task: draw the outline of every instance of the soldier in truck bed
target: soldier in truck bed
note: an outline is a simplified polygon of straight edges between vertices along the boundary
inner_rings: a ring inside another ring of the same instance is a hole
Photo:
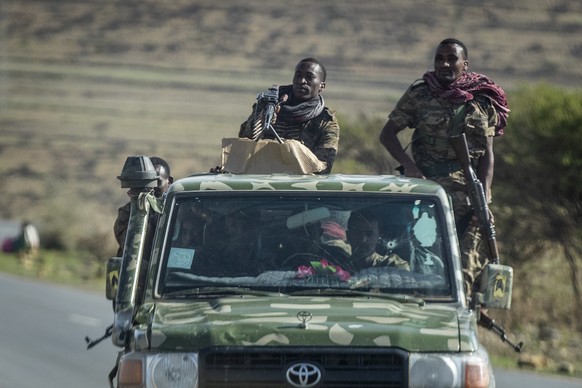
[[[326,87],[326,69],[319,61],[313,58],[304,58],[296,66],[292,84],[279,87],[279,109],[273,126],[279,136],[284,139],[294,139],[301,142],[314,153],[317,158],[325,164],[325,168],[317,173],[324,174],[330,173],[338,150],[339,134],[340,129],[334,111],[326,107],[321,93]],[[247,120],[241,124],[238,136],[244,138],[256,139],[262,128],[263,107],[254,104],[253,111]],[[264,138],[274,138],[273,134],[269,131],[264,131]]]
[[[503,134],[509,111],[504,91],[486,76],[468,71],[468,54],[466,46],[459,40],[448,38],[438,44],[434,59],[434,71],[426,72],[422,79],[412,84],[398,102],[381,132],[380,140],[391,155],[401,164],[402,172],[405,176],[431,179],[442,185],[452,198],[456,224],[460,240],[466,291],[470,294],[479,274],[488,261],[478,224],[468,203],[466,181],[456,154],[449,141],[448,136],[465,133],[476,174],[483,185],[487,202],[491,201],[491,186],[494,165],[493,138]],[[408,127],[415,129],[412,142],[412,158],[407,155],[396,134]]]

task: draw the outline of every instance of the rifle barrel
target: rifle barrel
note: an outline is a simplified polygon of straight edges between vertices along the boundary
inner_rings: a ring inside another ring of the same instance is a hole
[[[513,348],[516,352],[520,353],[524,344],[522,340],[517,344],[515,344],[508,339],[505,331],[500,325],[496,324],[494,319],[490,317],[483,312],[481,312],[479,318],[478,324],[498,335],[501,340],[506,343]]]

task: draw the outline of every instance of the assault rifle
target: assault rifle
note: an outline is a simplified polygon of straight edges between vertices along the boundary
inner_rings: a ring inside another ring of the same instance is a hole
[[[492,221],[482,183],[476,175],[471,165],[469,153],[465,133],[458,135],[449,137],[451,143],[458,158],[467,182],[469,200],[474,211],[479,220],[480,225],[486,234],[491,261],[495,264],[499,264],[499,255],[496,240],[496,236],[495,227]]]
[[[495,320],[490,317],[482,311],[480,313],[479,324],[489,330],[498,335],[501,340],[506,343],[511,347],[517,352],[520,353],[524,344],[521,340],[518,344],[512,343],[507,337],[505,330],[502,327],[495,323]]]
[[[487,277],[489,274],[488,267],[495,267],[503,271],[501,276],[497,275],[493,280],[502,279],[500,285],[501,294],[503,296],[507,281],[512,282],[511,277],[511,271],[503,270],[503,266],[499,265],[499,255],[496,240],[496,236],[495,227],[491,218],[483,186],[473,169],[471,164],[467,142],[465,134],[461,133],[460,135],[452,136],[449,139],[453,147],[463,171],[467,183],[469,199],[472,207],[479,221],[481,228],[486,234],[490,259],[493,265],[488,265],[482,276]],[[508,340],[504,329],[499,325],[481,309],[478,315],[479,319],[478,324],[499,335],[500,339],[504,342],[508,343],[516,352],[521,352],[523,345],[523,341],[516,345]],[[496,291],[497,285],[494,281],[494,294]]]
[[[86,335],[85,340],[87,344],[87,350],[91,349],[93,347],[112,335],[113,325],[113,324],[108,327],[107,327],[104,335],[94,340],[92,340],[87,336]]]
[[[257,108],[264,106],[264,116],[262,124],[262,128],[259,134],[255,136],[253,133],[253,138],[257,141],[263,138],[265,132],[269,130],[273,133],[278,142],[282,145],[283,141],[278,134],[272,125],[273,118],[276,112],[276,108],[279,101],[279,89],[278,85],[274,85],[265,91],[258,94],[257,97]]]

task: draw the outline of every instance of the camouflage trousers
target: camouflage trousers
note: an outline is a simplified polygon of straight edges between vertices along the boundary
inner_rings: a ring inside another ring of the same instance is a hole
[[[460,241],[461,258],[463,270],[463,275],[465,291],[468,298],[474,292],[478,290],[481,280],[481,273],[489,261],[487,252],[486,251],[487,247],[483,240],[481,231],[477,223],[471,222],[462,235]]]
[[[473,212],[470,206],[464,182],[464,178],[461,172],[454,172],[447,176],[430,178],[442,185],[445,191],[451,196],[457,232],[459,238],[463,277],[465,291],[468,297],[479,288],[481,273],[489,260],[488,257],[487,247],[483,240],[483,236],[477,220],[473,217]]]

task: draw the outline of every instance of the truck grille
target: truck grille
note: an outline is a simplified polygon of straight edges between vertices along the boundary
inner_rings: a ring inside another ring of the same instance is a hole
[[[408,361],[408,353],[398,349],[359,348],[355,350],[334,347],[314,348],[249,348],[245,347],[235,348],[207,348],[199,354],[199,366],[200,388],[280,388],[293,386],[287,381],[287,371],[293,366],[302,363],[315,366],[321,373],[321,381],[310,387],[325,388],[383,388],[404,387],[408,385],[407,365]]]

